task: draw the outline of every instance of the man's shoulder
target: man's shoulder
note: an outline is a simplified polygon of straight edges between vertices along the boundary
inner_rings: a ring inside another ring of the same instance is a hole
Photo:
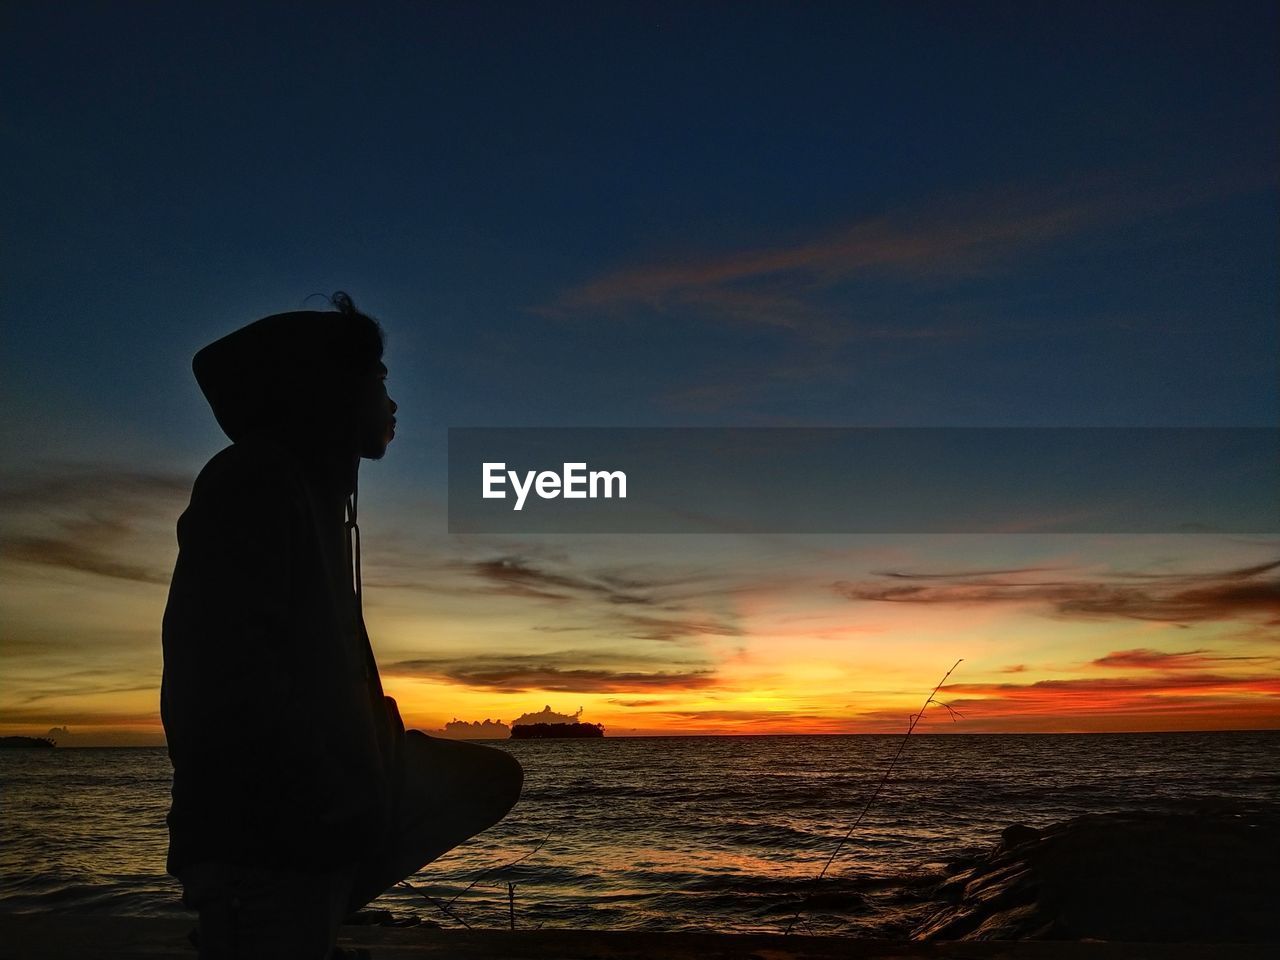
[[[298,499],[303,495],[299,466],[285,451],[267,444],[239,442],[229,445],[211,458],[197,476],[192,493],[192,501],[250,498],[255,501],[270,500],[274,501]]]

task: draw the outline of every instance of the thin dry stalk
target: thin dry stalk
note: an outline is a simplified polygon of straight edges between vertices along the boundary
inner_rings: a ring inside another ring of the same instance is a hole
[[[465,888],[447,902],[431,896],[413,885],[407,880],[401,880],[400,884],[421,896],[452,920],[456,921],[468,930],[472,929],[470,924],[452,909],[455,902],[487,877],[502,870],[508,869],[530,858],[538,852],[557,831],[552,830],[531,850],[511,862],[487,869],[480,874]],[[508,892],[513,894],[514,884],[512,890]]]
[[[907,742],[928,707],[932,704],[940,705],[947,710],[953,721],[961,715],[949,705],[936,700],[936,695],[964,658],[961,658],[948,670],[926,699],[920,711],[910,716],[908,728],[884,773],[856,819],[843,836],[813,883],[814,893],[845,844],[860,824],[886,785],[904,751]],[[788,923],[784,935],[789,935],[804,909],[807,898],[799,903],[796,912]]]
[[[403,880],[398,884],[407,888],[425,899],[451,920],[455,920],[468,930],[472,929],[468,923],[451,909],[451,901],[447,903],[432,896],[419,889],[407,880]]]
[[[501,871],[509,869],[529,859],[539,852],[549,839],[557,833],[559,828],[555,828],[542,838],[534,848],[515,860],[487,869],[480,874],[465,888],[457,894],[448,902],[450,906],[458,899],[477,885],[486,878]]]

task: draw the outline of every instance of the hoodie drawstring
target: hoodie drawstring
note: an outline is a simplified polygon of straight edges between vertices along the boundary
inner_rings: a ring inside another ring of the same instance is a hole
[[[356,604],[356,626],[359,634],[364,642],[366,662],[366,677],[377,678],[376,662],[363,620],[363,604],[360,541],[360,533],[357,521],[358,481],[353,486],[353,490],[346,502],[347,519],[345,524],[349,571],[353,581]],[[381,697],[380,680],[376,685]]]
[[[346,503],[347,518],[346,523],[348,542],[349,560],[357,606],[357,610],[361,623],[363,623],[362,588],[360,533],[357,521],[358,489],[358,472],[353,484],[353,490]]]
[[[347,519],[345,525],[349,565],[354,581],[358,632],[364,643],[366,678],[371,684],[371,691],[380,710],[387,710],[386,703],[391,703],[391,713],[403,734],[403,727],[393,701],[384,696],[372,647],[363,618],[362,585],[360,535],[357,519],[358,495],[358,472],[351,493],[346,502]],[[391,743],[384,746],[384,755],[389,755],[394,748]]]

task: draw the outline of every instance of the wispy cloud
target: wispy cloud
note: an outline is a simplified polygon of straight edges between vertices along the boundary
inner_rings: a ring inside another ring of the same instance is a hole
[[[716,683],[715,670],[703,665],[682,666],[592,651],[573,650],[536,655],[492,655],[462,658],[421,658],[397,661],[382,668],[386,676],[428,677],[477,689],[505,691],[527,691],[620,693],[662,690],[688,690],[706,687]],[[658,665],[661,669],[641,669]]]
[[[1063,326],[1028,325],[1007,283],[984,283],[1022,270],[1030,256],[1060,245],[1086,243],[1110,228],[1240,193],[1271,187],[1274,175],[1246,164],[1235,170],[1137,169],[1094,171],[1063,181],[996,185],[967,194],[934,197],[877,211],[771,229],[767,239],[726,236],[712,247],[639,251],[629,260],[573,285],[531,311],[560,321],[594,325],[656,321],[736,332],[754,341],[767,337],[770,351],[707,361],[694,377],[660,384],[652,399],[659,407],[681,413],[734,412],[740,422],[785,423],[796,394],[795,375],[809,396],[819,387],[877,398],[878,409],[863,416],[900,418],[905,410],[928,410],[930,402],[972,406],[977,414],[990,415],[980,400],[897,374],[905,356],[930,355],[951,342],[1009,336],[1063,336]]]
[[[801,713],[785,710],[752,709],[748,708],[730,709],[702,709],[666,711],[669,715],[701,720],[773,721],[781,719],[792,720],[819,719],[829,720],[830,718],[817,714]]]
[[[10,475],[0,482],[0,508],[7,512],[90,503],[133,503],[184,498],[190,493],[191,479],[175,474],[122,469],[117,466],[80,463],[49,464],[18,476]]]
[[[673,642],[693,637],[710,636],[730,637],[741,636],[745,631],[736,624],[710,617],[669,617],[626,613],[617,618],[621,634],[624,638]]]
[[[1196,573],[1163,574],[1119,573],[1096,579],[1062,577],[1042,578],[1045,568],[955,573],[881,572],[878,580],[863,582],[840,581],[832,585],[836,593],[852,600],[920,604],[989,604],[1002,603],[1041,604],[1056,617],[1072,619],[1129,619],[1181,623],[1260,619],[1268,625],[1280,625],[1280,560],[1231,570]]]
[[[1208,673],[1187,673],[1175,672],[1156,676],[1098,677],[1041,680],[1026,684],[1002,683],[964,683],[948,684],[943,691],[947,695],[980,695],[1033,700],[1065,700],[1085,698],[1091,701],[1102,695],[1110,698],[1118,692],[1162,695],[1204,692],[1280,694],[1280,675],[1231,676]]]
[[[594,578],[553,572],[537,566],[526,558],[518,556],[503,556],[495,558],[461,563],[461,568],[483,582],[489,592],[559,601],[571,600],[574,595],[586,594],[614,604],[644,605],[651,603],[651,599],[635,591],[644,584],[635,583],[622,586],[604,577]]]
[[[1280,677],[1273,673],[1242,676],[1176,670],[1170,673],[1149,672],[1139,676],[1051,679],[1022,684],[1008,683],[960,683],[948,685],[939,696],[963,714],[965,730],[1052,730],[1268,728],[1280,724]]]
[[[9,561],[150,584],[167,584],[171,571],[167,565],[155,561],[154,543],[144,543],[149,526],[174,524],[190,486],[189,479],[170,474],[126,470],[104,465],[68,464],[49,466],[0,482],[0,509],[4,516],[0,539],[0,554]]]
[[[116,523],[90,520],[84,521],[62,521],[62,535],[44,537],[32,536],[0,537],[0,552],[10,560],[153,584],[164,584],[169,582],[169,572],[156,566],[136,563],[111,555],[110,550],[119,545],[124,533]]]
[[[801,710],[755,708],[709,708],[705,709],[663,710],[654,712],[648,717],[661,717],[667,728],[679,733],[725,733],[748,734],[788,733],[835,733],[850,732],[854,724],[846,717],[838,717]]]
[[[594,634],[604,641],[639,640],[679,643],[707,636],[739,636],[743,630],[731,617],[707,610],[699,601],[742,588],[740,583],[716,584],[707,576],[700,585],[698,573],[670,571],[663,577],[615,570],[574,570],[566,561],[555,565],[528,556],[513,554],[480,558],[454,558],[431,561],[432,571],[443,576],[424,576],[390,582],[395,587],[424,589],[420,584],[433,582],[432,591],[454,595],[499,596],[562,607],[572,622],[532,624],[529,629],[550,634],[569,633]],[[366,585],[386,588],[389,582],[379,577]]]
[[[1225,664],[1245,663],[1274,662],[1276,658],[1236,656],[1221,656],[1204,649],[1176,652],[1164,652],[1147,648],[1138,648],[1113,652],[1092,661],[1093,666],[1109,668],[1155,670],[1160,671],[1203,669]]]
[[[110,728],[131,727],[152,727],[159,730],[159,709],[147,711],[125,711],[94,707],[78,708],[57,707],[55,711],[44,705],[6,707],[0,718],[0,725],[11,727],[18,725],[36,726],[43,730],[53,723],[64,725]],[[50,721],[52,715],[56,720]]]
[[[617,318],[648,311],[754,327],[788,330],[820,342],[951,338],[983,332],[969,324],[880,322],[831,306],[825,294],[843,284],[879,278],[932,283],[958,281],[998,267],[1047,244],[1118,222],[1124,222],[1268,184],[1253,170],[1243,170],[1217,180],[1183,173],[1181,180],[1165,171],[1098,172],[1070,183],[1009,185],[966,196],[939,198],[804,234],[797,230],[787,242],[740,246],[713,253],[676,252],[619,268],[572,287],[538,311],[553,317]]]
[[[156,693],[160,688],[160,676],[134,675],[125,680],[120,680],[119,673],[114,673],[116,682],[99,681],[95,682],[82,676],[78,678],[63,676],[51,678],[41,689],[24,691],[13,698],[10,708],[6,709],[5,716],[10,717],[12,709],[20,711],[28,705],[90,694],[94,696],[127,694],[132,693]]]
[[[908,276],[965,275],[1025,248],[1078,230],[1101,213],[1097,202],[1055,197],[1004,198],[997,204],[989,198],[952,205],[948,211],[902,211],[899,216],[866,218],[792,243],[734,250],[709,256],[680,258],[621,268],[566,291],[542,312],[557,316],[608,316],[635,309],[668,312],[751,325],[802,331],[823,340],[838,334],[847,339],[920,339],[963,335],[963,331],[929,325],[907,327],[851,322],[820,302],[823,291],[866,274]]]
[[[642,707],[649,707],[667,705],[671,704],[673,701],[669,699],[659,698],[644,698],[638,699],[610,698],[608,702],[612,704],[633,708]]]

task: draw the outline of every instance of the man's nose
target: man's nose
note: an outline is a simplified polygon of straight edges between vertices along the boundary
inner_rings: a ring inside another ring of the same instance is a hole
[[[388,398],[390,407],[390,411],[393,415],[398,411],[398,406],[394,400]]]

